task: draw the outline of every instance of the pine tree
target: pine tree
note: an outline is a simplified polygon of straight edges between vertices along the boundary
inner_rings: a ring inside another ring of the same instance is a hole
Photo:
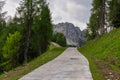
[[[93,14],[95,13],[91,14],[90,21],[89,19],[89,24],[87,24],[88,28],[87,26],[87,31],[86,36],[88,40],[90,40],[95,38],[100,35],[99,34],[98,31],[99,33],[99,20],[97,16],[97,14]]]
[[[104,0],[93,0],[93,5],[92,3],[93,7],[91,10],[91,12],[92,10],[91,15],[88,25],[87,35],[89,38],[90,40],[90,38],[93,39],[97,37],[101,36],[105,33],[105,29],[106,17],[106,1]]]
[[[66,45],[66,36],[65,38],[64,34],[60,33],[57,33],[53,35],[53,41],[64,47],[66,47],[67,43]]]
[[[27,57],[28,53],[28,52],[30,45],[31,30],[31,29],[33,22],[33,16],[34,10],[33,9],[35,5],[34,1],[32,0],[23,0],[21,3],[19,8],[18,9],[18,14],[16,15],[19,15],[19,19],[22,21],[20,23],[23,28],[21,29],[23,29],[22,34],[23,32],[23,39],[24,43],[23,44],[24,50],[23,51],[24,55],[24,59],[26,63],[28,60],[28,55]]]
[[[35,26],[33,26],[33,34],[36,34],[34,35],[36,36],[33,35],[34,39],[32,39],[32,43],[34,44],[33,48],[35,49],[35,45],[38,45],[36,46],[37,50],[36,50],[38,54],[39,52],[38,56],[39,55],[47,50],[48,47],[50,43],[52,36],[52,24],[50,11],[48,7],[48,3],[47,5],[46,2],[43,0],[43,1],[38,4],[42,3],[41,4],[41,14],[37,16],[36,16],[35,20],[34,24],[35,22]]]
[[[100,17],[100,36],[102,36],[105,32],[105,22],[106,10],[106,3],[105,5],[106,1],[107,0],[101,0],[100,7],[100,15],[99,13]]]
[[[2,12],[3,7],[5,3],[4,1],[0,1],[0,64],[2,61],[3,56],[2,58],[2,56],[1,49],[3,45],[3,41],[5,41],[3,39],[4,35],[3,34],[3,30],[5,27],[5,21],[4,17],[6,13],[7,12]]]
[[[3,7],[5,3],[5,1],[0,1],[0,31],[3,30],[3,29],[5,25],[5,16],[6,12],[2,12]]]
[[[42,53],[47,50],[49,43],[51,39],[52,33],[52,25],[51,20],[50,11],[48,7],[48,4],[46,4],[45,0],[23,0],[23,1],[18,9],[18,12],[17,17],[19,14],[19,17],[18,17],[20,20],[19,25],[20,23],[23,28],[22,27],[22,32],[21,32],[23,36],[22,40],[23,42],[23,47],[24,51],[22,50],[24,54],[25,63],[26,62],[27,62],[29,57],[29,60],[33,57],[40,55]]]
[[[120,27],[120,8],[117,6],[120,6],[120,0],[113,0],[109,1],[109,12],[108,16],[109,20],[108,18],[110,26],[112,26],[116,28]]]

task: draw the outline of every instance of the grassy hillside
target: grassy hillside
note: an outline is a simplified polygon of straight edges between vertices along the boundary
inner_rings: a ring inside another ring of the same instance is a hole
[[[86,45],[79,49],[79,51],[85,55],[88,59],[90,63],[91,70],[93,74],[94,80],[108,80],[106,79],[113,80],[120,80],[120,29],[116,29],[105,35],[102,38],[98,39],[97,39],[93,41],[88,42]]]
[[[32,61],[17,68],[8,72],[3,73],[5,74],[0,75],[0,80],[17,80],[24,75],[30,72],[36,68],[52,60],[61,54],[66,48],[61,47],[57,47],[53,45],[51,45],[48,51],[42,55],[38,57]]]

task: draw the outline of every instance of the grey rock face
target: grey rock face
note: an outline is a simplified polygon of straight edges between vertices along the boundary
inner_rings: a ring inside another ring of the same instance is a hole
[[[62,33],[65,35],[67,41],[67,45],[75,46],[79,47],[80,45],[80,40],[85,41],[84,34],[83,30],[82,32],[78,27],[76,27],[71,23],[65,22],[67,23],[60,23],[54,26],[54,33],[59,33],[57,32]]]

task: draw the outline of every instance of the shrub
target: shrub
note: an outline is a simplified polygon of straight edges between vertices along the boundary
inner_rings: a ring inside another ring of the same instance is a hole
[[[5,67],[3,66],[7,64],[8,65],[10,66],[6,68],[8,69],[6,69],[4,68],[4,70],[9,70],[10,69],[14,67],[18,64],[17,61],[19,55],[18,52],[20,48],[20,44],[21,36],[20,32],[17,31],[13,34],[8,34],[10,35],[6,38],[8,39],[6,40],[4,45],[2,49],[2,53],[4,60],[3,65],[2,63],[2,67]]]
[[[53,41],[64,47],[66,46],[66,36],[65,38],[64,34],[61,33],[57,33],[53,35]]]

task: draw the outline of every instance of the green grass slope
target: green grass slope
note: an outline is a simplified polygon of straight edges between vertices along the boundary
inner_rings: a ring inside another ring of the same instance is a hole
[[[51,44],[49,50],[45,53],[42,55],[38,57],[32,61],[17,68],[8,72],[3,73],[5,74],[0,75],[0,80],[17,80],[24,75],[30,72],[40,66],[52,60],[61,54],[66,48],[64,47],[56,47],[55,45]]]
[[[79,49],[80,52],[87,57],[90,63],[91,72],[92,72],[94,79],[95,80],[108,80],[106,79],[113,80],[120,80],[120,29],[117,29],[110,32],[111,33],[106,34],[102,37],[99,39],[94,40],[89,42],[84,46],[80,48]]]

